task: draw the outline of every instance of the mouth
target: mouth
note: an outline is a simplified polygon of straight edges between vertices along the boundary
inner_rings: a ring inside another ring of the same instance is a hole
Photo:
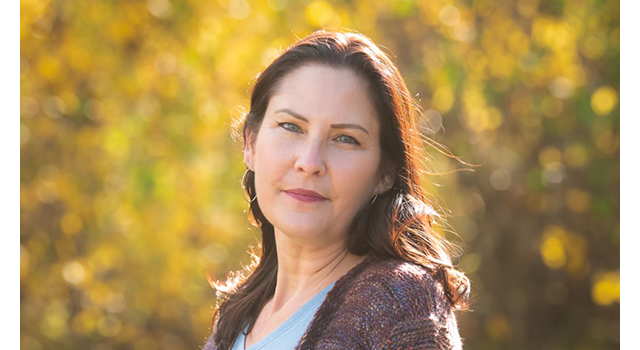
[[[312,202],[320,202],[324,201],[328,199],[316,192],[308,190],[300,189],[292,189],[290,190],[284,190],[284,192],[293,198],[299,201],[307,203]]]

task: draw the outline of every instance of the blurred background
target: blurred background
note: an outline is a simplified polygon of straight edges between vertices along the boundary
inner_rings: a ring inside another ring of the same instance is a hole
[[[620,1],[600,0],[327,1],[167,0],[88,1],[26,0],[20,1],[20,141],[21,145],[20,200],[21,349],[158,350],[199,348],[209,334],[216,292],[207,284],[207,272],[218,279],[250,262],[249,246],[258,244],[258,231],[250,226],[240,184],[243,168],[241,146],[230,137],[230,125],[247,107],[254,76],[288,45],[320,28],[359,30],[394,55],[412,93],[416,95],[425,111],[425,133],[477,168],[465,166],[428,148],[431,155],[424,181],[459,237],[443,232],[465,250],[458,263],[472,281],[472,311],[457,314],[467,349],[619,349],[620,252],[619,153]]]

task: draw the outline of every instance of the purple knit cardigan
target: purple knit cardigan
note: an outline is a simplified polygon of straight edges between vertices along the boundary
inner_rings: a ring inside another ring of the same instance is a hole
[[[371,255],[338,280],[329,292],[297,346],[295,350],[312,349],[342,350],[351,349],[462,349],[462,344],[452,307],[445,295],[441,284],[435,280],[427,269],[411,263],[388,259],[380,259]],[[217,350],[213,333],[204,346],[203,350]]]

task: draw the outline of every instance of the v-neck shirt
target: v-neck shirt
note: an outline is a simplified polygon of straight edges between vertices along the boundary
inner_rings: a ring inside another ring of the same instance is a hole
[[[246,349],[247,350],[293,350],[303,335],[310,324],[316,312],[324,300],[327,294],[334,287],[334,282],[321,291],[308,301],[275,330],[265,337],[253,345]],[[245,350],[245,335],[249,325],[247,325],[238,335],[231,350]]]

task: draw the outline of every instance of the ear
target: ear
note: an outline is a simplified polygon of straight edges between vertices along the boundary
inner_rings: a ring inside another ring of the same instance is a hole
[[[244,161],[248,169],[254,171],[254,158],[255,152],[254,148],[255,142],[255,138],[253,134],[254,133],[247,129],[245,137],[245,143],[244,147],[243,154]]]
[[[395,179],[395,166],[387,166],[382,169],[379,180],[374,192],[377,195],[379,195],[386,192],[391,189],[394,183]]]

